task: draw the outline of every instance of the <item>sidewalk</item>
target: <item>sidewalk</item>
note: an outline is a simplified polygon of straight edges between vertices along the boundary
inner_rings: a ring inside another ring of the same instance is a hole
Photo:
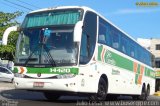
[[[157,93],[156,91],[154,95],[156,96],[160,96],[160,91],[157,91]]]
[[[4,82],[0,82],[0,92],[6,90],[10,90],[15,89],[14,84],[12,83]]]

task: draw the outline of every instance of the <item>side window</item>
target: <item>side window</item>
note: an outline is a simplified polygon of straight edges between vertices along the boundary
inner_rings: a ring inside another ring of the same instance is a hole
[[[111,25],[108,23],[106,23],[106,41],[108,46],[111,46],[111,38],[110,35],[111,37],[110,32]]]
[[[97,27],[97,15],[91,12],[87,12],[84,19],[84,23],[81,42],[81,46],[80,59],[80,64],[85,64],[89,62],[93,55],[95,48],[96,41]]]
[[[105,25],[104,25],[101,23],[99,23],[99,29],[98,42],[104,44],[106,44],[106,29]]]
[[[143,48],[142,51],[142,55],[143,53],[142,58],[142,62],[145,63],[146,61],[145,62],[146,58],[146,52]]]
[[[145,51],[144,54],[144,63],[148,65],[149,65],[148,62],[149,64],[149,60],[147,51]]]
[[[126,54],[130,54],[128,52],[128,43],[127,38],[122,35],[121,40],[121,51]]]
[[[148,62],[147,60],[148,65],[154,67],[154,63],[153,65],[154,61],[154,56],[150,53],[148,51],[147,56]]]
[[[111,33],[112,39],[112,47],[118,50],[119,50],[120,44],[119,40],[119,36],[116,29],[112,29]]]
[[[83,36],[82,39],[83,43],[81,43],[81,48],[80,55],[81,53],[80,58],[81,63],[82,62],[84,62],[88,61],[89,52],[87,46],[85,45],[89,45],[87,43],[87,35],[83,33],[82,36]]]
[[[4,73],[8,73],[8,70],[2,67],[0,67],[0,72]]]
[[[111,45],[110,34],[109,35],[110,31],[110,27],[109,23],[108,23],[101,18],[99,16],[99,28],[98,41],[100,43],[105,44],[109,46]]]
[[[143,62],[143,55],[142,54],[143,52],[141,47],[139,47],[138,50],[138,60],[142,62]]]
[[[4,73],[9,73],[9,71],[8,70],[4,68]]]
[[[135,56],[135,48],[133,44],[130,44],[130,56],[134,58]]]
[[[0,67],[0,72],[3,73],[4,73],[4,68]]]

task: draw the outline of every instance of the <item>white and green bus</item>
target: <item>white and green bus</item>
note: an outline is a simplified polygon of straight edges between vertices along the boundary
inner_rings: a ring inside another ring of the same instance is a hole
[[[138,98],[143,100],[147,99],[147,97],[155,92],[155,73],[152,67],[152,56],[150,52],[138,44],[134,39],[114,25],[98,13],[88,7],[78,6],[64,6],[62,7],[48,8],[30,12],[25,18],[21,26],[8,28],[5,32],[3,38],[3,44],[6,45],[8,36],[11,31],[19,31],[19,36],[16,47],[15,68],[14,67],[15,76],[14,81],[16,89],[33,90],[43,92],[46,98],[53,100],[57,99],[61,96],[67,94],[84,94],[90,97],[91,100],[104,100],[117,97],[119,95],[132,95],[133,98]]]

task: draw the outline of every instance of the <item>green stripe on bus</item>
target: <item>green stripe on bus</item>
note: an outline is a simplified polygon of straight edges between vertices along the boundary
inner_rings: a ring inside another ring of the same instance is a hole
[[[126,69],[130,71],[133,71],[133,62],[128,59],[118,55],[115,53],[111,51],[107,50],[105,54],[105,58],[104,56],[105,60],[105,62],[109,64],[114,65],[118,67],[120,67]],[[101,61],[102,61],[101,57],[101,53],[103,48],[103,46],[99,46],[98,49],[98,60]]]
[[[155,72],[152,70],[146,67],[145,68],[145,76],[146,76],[150,77],[155,78]]]
[[[134,61],[132,61],[128,59],[113,52],[108,50],[106,50],[104,59],[106,63],[119,67],[125,69],[129,71],[132,71],[133,73],[134,69]],[[145,73],[144,75],[148,77],[155,78],[155,73],[154,71],[150,69],[145,67]],[[98,47],[98,61],[102,61],[102,57],[101,57],[103,49],[105,49],[107,48],[104,48],[102,45]],[[138,68],[136,73],[139,74],[140,74],[141,70],[140,66],[141,68],[141,66],[142,65],[138,64]]]
[[[140,70],[141,72],[140,67],[141,67],[139,63],[138,66],[138,68],[137,73],[140,74]]]
[[[103,61],[101,59],[102,47],[98,47],[98,60],[101,61]]]
[[[114,59],[116,63],[115,65],[118,67],[120,67],[130,71],[133,71],[133,62],[128,59],[118,55],[115,53],[111,52],[112,56],[112,59]]]
[[[16,67],[14,67],[13,73],[18,73],[18,68]]]
[[[72,74],[76,74],[77,75],[79,71],[79,69],[77,68],[63,68],[59,67],[51,68],[39,68],[27,67],[23,67],[27,69],[27,72],[25,73],[30,74],[34,74],[38,73],[45,74],[67,74],[71,73]],[[16,70],[18,70],[17,68]]]

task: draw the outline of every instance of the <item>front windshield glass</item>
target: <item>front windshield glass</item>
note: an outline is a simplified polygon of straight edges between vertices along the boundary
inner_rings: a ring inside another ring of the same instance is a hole
[[[45,67],[48,66],[61,66],[76,65],[77,63],[77,59],[78,47],[74,41],[73,43],[73,29],[59,29],[51,27],[49,28],[38,28],[26,29],[22,31],[21,31],[17,45],[17,51],[16,55],[15,64],[17,64],[25,66]]]

